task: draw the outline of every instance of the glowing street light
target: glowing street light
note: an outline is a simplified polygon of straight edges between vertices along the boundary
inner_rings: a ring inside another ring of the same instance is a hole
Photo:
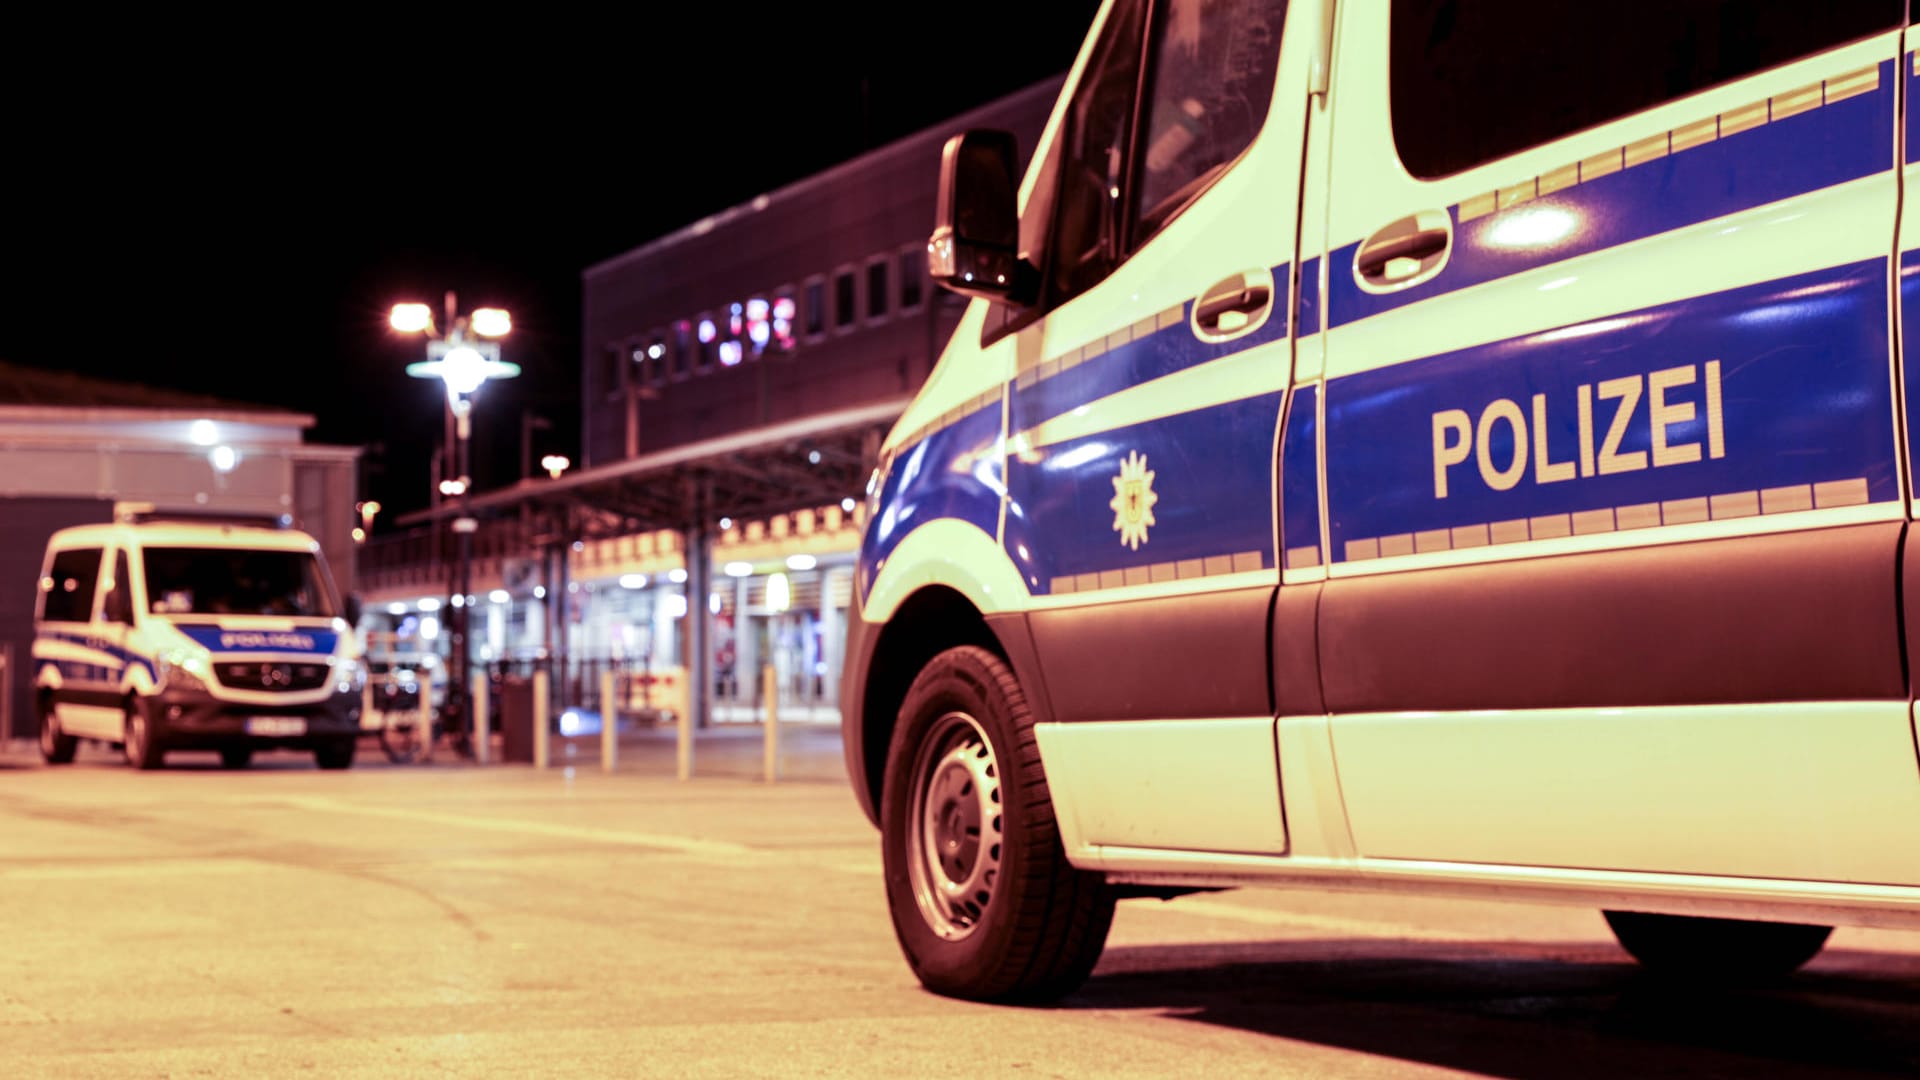
[[[498,339],[511,331],[511,318],[503,308],[479,308],[467,316],[459,316],[455,292],[444,294],[445,331],[435,325],[433,311],[424,303],[396,303],[388,319],[394,331],[427,335],[427,360],[406,366],[410,377],[440,379],[446,390],[448,412],[454,422],[448,460],[455,464],[456,476],[440,481],[441,494],[461,499],[461,513],[451,526],[457,537],[456,580],[450,585],[450,671],[442,721],[446,729],[465,733],[470,667],[469,605],[464,602],[471,590],[472,535],[478,524],[471,516],[472,481],[469,474],[472,398],[487,381],[510,378],[521,373],[518,365],[502,360]]]
[[[497,338],[506,336],[511,330],[511,320],[508,312],[504,309],[492,308],[481,308],[474,311],[470,318],[470,325],[473,332],[484,337]]]
[[[415,333],[431,330],[433,324],[431,308],[423,303],[401,303],[394,306],[390,314],[390,326],[395,330],[402,333]]]
[[[551,479],[559,479],[561,475],[571,464],[570,459],[564,455],[550,454],[542,457],[541,466],[548,471]]]

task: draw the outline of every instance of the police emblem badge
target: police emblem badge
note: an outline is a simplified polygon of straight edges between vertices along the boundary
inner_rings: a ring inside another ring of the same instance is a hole
[[[1148,540],[1148,528],[1156,523],[1153,508],[1159,497],[1153,489],[1154,471],[1147,469],[1147,459],[1136,450],[1120,462],[1120,474],[1112,479],[1115,494],[1109,505],[1116,512],[1113,527],[1119,534],[1120,542],[1135,551]]]

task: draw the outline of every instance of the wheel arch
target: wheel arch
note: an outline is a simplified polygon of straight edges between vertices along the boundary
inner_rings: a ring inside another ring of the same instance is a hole
[[[865,676],[857,689],[857,703],[845,729],[848,772],[861,808],[876,825],[888,751],[900,708],[913,681],[932,658],[947,649],[969,645],[980,646],[1009,664],[1026,694],[1032,714],[1039,720],[1050,714],[1036,671],[1024,612],[985,614],[959,590],[943,585],[927,585],[908,595],[885,623],[871,628],[872,649],[861,668]]]

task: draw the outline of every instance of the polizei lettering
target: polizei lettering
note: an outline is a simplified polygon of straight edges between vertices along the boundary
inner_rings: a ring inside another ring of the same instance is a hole
[[[220,648],[230,650],[251,649],[255,650],[264,649],[304,651],[315,651],[317,647],[314,638],[306,634],[291,632],[256,632],[237,631],[220,633]]]
[[[1506,397],[1489,402],[1476,418],[1458,408],[1432,413],[1432,458],[1435,499],[1448,498],[1450,470],[1473,458],[1483,482],[1494,491],[1514,489],[1531,472],[1536,485],[1689,463],[1725,457],[1725,428],[1722,404],[1720,361],[1674,367],[1577,386],[1574,402],[1550,402],[1544,392],[1532,395],[1529,409]],[[1578,439],[1575,457],[1554,461],[1549,452],[1549,414],[1573,406]],[[1698,404],[1693,400],[1672,400],[1677,390],[1703,383],[1706,443],[1675,441],[1670,428],[1695,420]],[[1626,435],[1632,430],[1648,431],[1648,450],[1621,451]],[[1511,455],[1496,460],[1495,437],[1503,428],[1510,439]]]

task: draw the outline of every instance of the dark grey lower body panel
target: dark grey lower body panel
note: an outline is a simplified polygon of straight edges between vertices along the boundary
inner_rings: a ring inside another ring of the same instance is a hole
[[[1269,629],[1274,586],[1034,611],[1027,616],[1039,668],[1043,669],[1053,720],[1065,721],[1240,717],[1272,714],[1268,670]]]
[[[1320,606],[1320,654],[1326,710],[1337,713],[1419,710],[1516,709],[1906,698],[1908,691],[1899,607],[1898,574],[1905,523],[1894,522],[1338,579],[1327,582]]]

